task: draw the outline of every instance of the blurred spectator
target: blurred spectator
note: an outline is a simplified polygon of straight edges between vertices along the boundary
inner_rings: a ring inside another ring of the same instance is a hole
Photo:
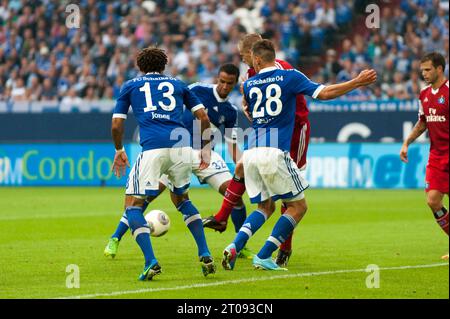
[[[169,60],[166,72],[190,83],[198,81],[213,82],[219,65],[226,62],[232,62],[246,69],[240,61],[236,45],[243,33],[257,32],[274,41],[278,57],[289,61],[294,67],[301,68],[300,61],[305,58],[323,56],[324,61],[313,78],[330,83],[349,79],[364,68],[373,67],[379,72],[379,84],[373,90],[357,90],[347,99],[378,98],[413,98],[423,85],[419,73],[419,59],[428,51],[438,51],[445,55],[447,64],[446,73],[448,77],[448,6],[443,1],[401,0],[398,5],[385,6],[382,10],[380,28],[365,35],[356,35],[350,26],[355,20],[355,13],[364,13],[364,1],[324,0],[289,1],[285,0],[220,0],[216,1],[194,0],[117,0],[105,1],[83,0],[78,2],[82,16],[80,28],[68,29],[64,23],[66,1],[50,0],[40,1],[0,0],[0,99],[62,100],[69,95],[74,99],[117,99],[122,83],[139,74],[134,60],[138,50],[149,45],[156,45],[166,50]]]
[[[16,82],[14,87],[12,88],[11,93],[11,99],[14,101],[22,101],[27,100],[25,84],[23,79],[19,77]]]

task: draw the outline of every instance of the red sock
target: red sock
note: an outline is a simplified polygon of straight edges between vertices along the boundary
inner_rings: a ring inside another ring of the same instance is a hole
[[[245,192],[245,186],[244,179],[239,180],[234,176],[232,180],[231,180],[225,193],[221,208],[218,213],[214,216],[217,221],[227,221],[234,207]]]
[[[449,214],[446,208],[444,207],[442,207],[440,211],[439,211],[434,214],[437,222],[447,235],[449,235]]]
[[[288,251],[292,250],[292,241],[293,231],[286,240],[280,245],[279,249],[284,251]],[[286,212],[287,208],[282,203],[281,210],[281,214],[283,214]]]

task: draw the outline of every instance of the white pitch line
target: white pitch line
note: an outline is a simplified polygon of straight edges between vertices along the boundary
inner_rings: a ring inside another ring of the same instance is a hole
[[[224,281],[209,283],[188,285],[171,287],[157,288],[148,288],[135,290],[119,291],[108,293],[103,293],[89,294],[74,296],[53,298],[56,299],[76,299],[87,298],[106,297],[110,297],[129,294],[148,293],[164,291],[172,291],[188,289],[208,287],[232,284],[246,283],[251,282],[263,281],[280,279],[304,277],[315,276],[361,272],[366,272],[366,269],[348,269],[344,270],[337,270],[317,272],[302,273],[281,275],[266,277],[262,277],[241,279]],[[381,270],[399,270],[410,269],[431,268],[435,267],[448,266],[448,263],[437,263],[435,264],[402,266],[378,268]]]

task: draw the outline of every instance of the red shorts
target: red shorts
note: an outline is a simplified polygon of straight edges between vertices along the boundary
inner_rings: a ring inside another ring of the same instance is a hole
[[[426,173],[425,184],[426,182],[425,191],[427,192],[431,190],[436,190],[440,192],[445,194],[449,194],[449,172],[439,169],[435,166],[431,166],[428,164],[426,168]]]
[[[310,136],[310,125],[309,121],[304,122],[300,122],[296,120],[292,137],[291,144],[290,154],[292,158],[296,163],[299,169],[306,169],[306,160],[307,152]]]

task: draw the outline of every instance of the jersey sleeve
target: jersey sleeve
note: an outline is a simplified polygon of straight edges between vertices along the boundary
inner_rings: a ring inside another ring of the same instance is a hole
[[[419,105],[418,116],[419,121],[426,122],[426,118],[424,112],[422,104],[421,99],[418,100]]]
[[[206,107],[204,107],[204,106],[199,99],[195,94],[192,89],[196,88],[195,87],[190,90],[187,86],[184,86],[183,91],[183,102],[187,109],[194,113],[198,110]]]
[[[293,74],[292,75],[295,80],[291,82],[294,84],[291,86],[293,91],[297,94],[303,94],[305,95],[310,96],[315,99],[316,99],[319,94],[325,86],[321,84],[312,81],[305,75],[301,72],[297,70],[292,70]]]
[[[121,118],[125,119],[127,118],[127,114],[131,103],[130,102],[130,90],[131,92],[130,86],[128,86],[126,82],[122,87],[119,94],[113,113],[113,118]]]

